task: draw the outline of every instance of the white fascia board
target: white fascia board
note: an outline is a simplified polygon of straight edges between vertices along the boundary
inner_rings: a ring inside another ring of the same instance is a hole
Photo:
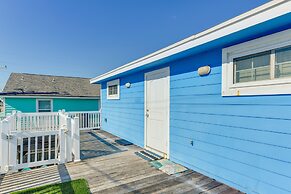
[[[91,85],[92,84],[111,77],[156,61],[170,56],[203,44],[214,40],[233,33],[247,28],[283,15],[289,13],[291,10],[291,0],[274,0],[252,10],[247,12],[227,21],[222,23],[202,32],[185,39],[155,52],[151,54],[129,63],[115,69],[90,80]]]

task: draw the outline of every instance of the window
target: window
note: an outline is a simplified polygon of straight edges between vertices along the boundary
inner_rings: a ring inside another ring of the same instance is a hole
[[[118,93],[118,86],[117,85],[113,85],[108,87],[109,93],[110,96],[115,95],[119,94]]]
[[[281,32],[230,47],[223,49],[222,80],[222,96],[247,95],[261,95],[284,94],[291,94],[291,30],[288,30]]]
[[[233,59],[234,64],[234,83],[239,83],[253,81],[270,79],[270,52],[266,52],[258,54],[244,57]]]
[[[119,79],[115,80],[112,81],[108,82],[107,83],[107,99],[119,99],[119,87],[120,89],[119,83]]]
[[[291,77],[291,47],[288,47],[284,48],[275,50],[275,78]]]
[[[44,100],[40,99],[42,100],[37,100],[37,112],[52,112],[52,100]]]

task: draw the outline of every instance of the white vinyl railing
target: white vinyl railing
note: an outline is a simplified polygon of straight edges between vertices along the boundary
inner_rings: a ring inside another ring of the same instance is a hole
[[[69,117],[67,113],[61,111],[57,113],[19,113],[21,112],[14,113],[0,122],[0,173],[14,172],[24,168],[28,168],[45,165],[54,164],[59,164],[72,161],[74,156],[74,161],[80,160],[80,142],[79,119],[76,117],[73,118]]]
[[[99,111],[88,111],[86,112],[68,112],[68,116],[72,118],[77,117],[79,118],[79,126],[80,130],[91,129],[100,129],[101,125],[101,112]]]
[[[15,123],[16,121],[16,128],[14,128],[18,131],[54,131],[59,129],[60,125],[59,118],[59,114],[58,112],[50,113],[25,113],[17,112],[16,114],[16,118]]]

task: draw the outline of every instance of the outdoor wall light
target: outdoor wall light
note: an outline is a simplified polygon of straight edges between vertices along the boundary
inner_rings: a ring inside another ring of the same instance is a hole
[[[211,69],[210,66],[203,66],[199,68],[198,67],[198,72],[199,76],[204,76],[209,74]]]
[[[129,82],[125,84],[126,88],[130,88],[131,86],[131,82],[130,84]]]

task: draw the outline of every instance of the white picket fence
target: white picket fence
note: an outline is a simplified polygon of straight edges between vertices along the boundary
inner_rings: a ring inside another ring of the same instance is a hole
[[[61,111],[57,113],[22,113],[18,112],[11,115],[0,121],[0,173],[15,172],[24,168],[28,168],[52,164],[59,164],[67,162],[76,161],[80,161],[80,142],[79,119],[78,117],[71,117],[66,113]]]
[[[100,129],[101,125],[101,112],[99,111],[89,111],[85,112],[68,112],[69,117],[74,118],[74,117],[78,117],[79,119],[79,126],[80,130],[98,129]]]

